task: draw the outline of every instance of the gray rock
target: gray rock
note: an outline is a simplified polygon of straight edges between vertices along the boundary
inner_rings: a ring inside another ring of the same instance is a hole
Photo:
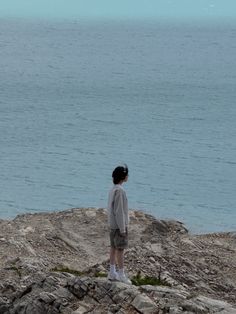
[[[193,313],[202,314],[209,314],[210,312],[210,310],[206,305],[202,304],[198,304],[193,301],[189,300],[181,304],[184,311],[188,311]]]
[[[136,296],[132,303],[132,304],[136,310],[137,309],[140,313],[147,314],[152,313],[156,313],[158,309],[157,305],[147,296],[143,294],[140,294]]]
[[[183,308],[181,307],[171,306],[169,309],[169,314],[178,314],[183,313]]]
[[[96,273],[105,273],[109,266],[108,260],[109,244],[107,221],[107,211],[103,209],[81,208],[61,212],[30,214],[18,216],[13,220],[9,221],[0,220],[0,314],[26,314],[57,313],[70,314],[77,311],[82,312],[88,310],[92,313],[150,313],[158,309],[159,313],[214,313],[229,314],[236,313],[236,250],[235,233],[218,233],[198,236],[189,234],[182,222],[159,220],[140,211],[130,211],[131,219],[129,234],[130,246],[125,255],[126,270],[130,276],[139,275],[160,278],[162,286],[128,286],[118,282],[110,282],[105,278],[95,278]]]

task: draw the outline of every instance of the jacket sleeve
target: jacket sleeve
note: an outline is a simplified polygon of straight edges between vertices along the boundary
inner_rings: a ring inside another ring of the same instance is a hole
[[[122,190],[117,190],[114,197],[114,210],[117,224],[121,233],[125,233],[126,231],[125,219],[124,208],[124,200]]]

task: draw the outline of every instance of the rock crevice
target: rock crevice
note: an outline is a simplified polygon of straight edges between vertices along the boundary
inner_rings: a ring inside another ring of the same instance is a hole
[[[48,314],[60,313],[71,314],[94,313],[169,313],[176,314],[207,313],[236,314],[236,240],[235,233],[219,233],[204,235],[191,235],[181,222],[159,220],[140,211],[130,211],[130,244],[125,256],[126,269],[130,278],[140,276],[144,278],[154,277],[158,279],[160,285],[156,286],[145,284],[128,286],[118,282],[111,282],[100,276],[105,276],[108,268],[109,244],[106,209],[81,208],[61,212],[30,214],[18,216],[12,221],[0,220],[0,314]]]

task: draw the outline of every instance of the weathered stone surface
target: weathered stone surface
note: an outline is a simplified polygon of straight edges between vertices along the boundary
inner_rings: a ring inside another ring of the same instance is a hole
[[[158,309],[156,304],[146,295],[142,294],[140,294],[136,296],[132,303],[132,304],[136,310],[137,309],[140,313],[146,314],[151,313],[156,313]]]
[[[110,282],[105,278],[95,277],[106,274],[108,268],[109,242],[106,209],[87,209],[73,209],[62,212],[30,214],[18,216],[12,221],[0,220],[0,314],[52,314],[57,313],[72,314],[93,313],[97,314],[112,313],[124,314],[143,313],[167,313],[178,314],[207,313],[236,314],[236,248],[235,233],[227,233],[203,235],[198,236],[189,234],[183,224],[179,222],[158,220],[151,216],[139,211],[131,211],[130,240],[130,246],[125,255],[126,269],[130,277],[139,273],[143,276],[155,276],[170,286],[130,286],[117,282]]]
[[[82,301],[79,305],[79,307],[77,308],[78,309],[74,311],[70,314],[83,314],[87,313],[92,310],[92,306],[87,304],[83,302]]]

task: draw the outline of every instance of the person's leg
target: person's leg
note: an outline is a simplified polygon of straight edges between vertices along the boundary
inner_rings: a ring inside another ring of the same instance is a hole
[[[110,271],[113,272],[116,270],[113,268],[115,265],[116,259],[117,257],[117,262],[119,271],[122,273],[124,272],[124,249],[116,249],[112,247],[111,246],[110,253]]]
[[[116,264],[116,252],[114,240],[115,231],[113,230],[111,230],[110,233],[110,267],[108,275],[108,279],[112,280],[116,280],[117,279]]]
[[[115,267],[116,261],[116,249],[112,247],[110,249],[110,273],[112,274],[116,273],[116,265]]]
[[[118,268],[118,280],[122,282],[127,284],[131,284],[131,281],[126,276],[124,270],[124,249],[117,249],[116,252]]]
[[[116,261],[116,249],[112,247],[110,249],[110,263],[111,265],[115,265]]]
[[[124,249],[117,249],[116,252],[117,262],[119,271],[122,270],[124,270]]]

